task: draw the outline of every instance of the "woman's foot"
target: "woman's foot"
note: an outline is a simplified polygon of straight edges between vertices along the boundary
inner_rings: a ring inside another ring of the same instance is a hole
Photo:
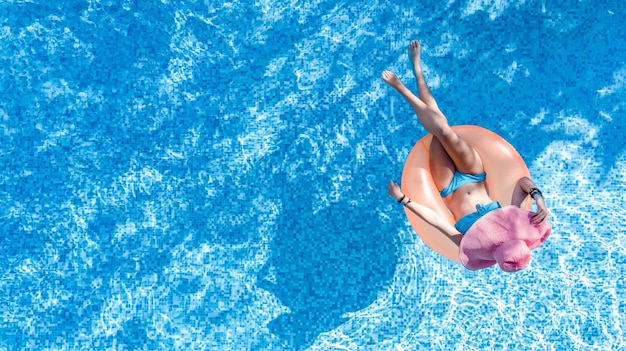
[[[382,79],[390,86],[396,90],[399,91],[404,87],[404,85],[394,73],[390,71],[384,71],[382,74]]]
[[[411,60],[413,66],[413,70],[416,77],[421,76],[422,74],[421,62],[420,55],[420,43],[416,40],[410,43],[408,50],[409,56]]]

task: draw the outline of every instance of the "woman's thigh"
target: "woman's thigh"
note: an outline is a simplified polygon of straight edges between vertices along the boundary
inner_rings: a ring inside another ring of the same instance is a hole
[[[430,168],[431,174],[439,191],[440,191],[449,185],[453,178],[456,168],[453,161],[437,138],[433,136],[430,147]]]
[[[484,172],[482,161],[478,153],[460,136],[451,128],[447,127],[442,129],[442,132],[437,137],[440,144],[452,162],[456,170],[461,173],[472,174],[478,174]]]

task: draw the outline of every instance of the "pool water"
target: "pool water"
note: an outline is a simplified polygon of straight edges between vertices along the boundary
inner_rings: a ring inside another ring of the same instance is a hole
[[[549,1],[466,0],[402,2],[268,1],[9,0],[0,3],[0,46],[2,98],[0,102],[0,224],[0,350],[625,350],[626,313],[626,232],[621,224],[626,220],[626,44],[626,2],[585,0]],[[413,144],[425,134],[407,103],[380,79],[382,70],[392,70],[415,91],[405,47],[414,39],[422,41],[425,78],[451,124],[477,124],[496,132],[517,148],[544,194],[554,228],[549,240],[535,251],[529,268],[511,275],[494,268],[473,272],[432,252],[412,230],[401,208],[385,192],[389,179],[400,180],[403,163]]]

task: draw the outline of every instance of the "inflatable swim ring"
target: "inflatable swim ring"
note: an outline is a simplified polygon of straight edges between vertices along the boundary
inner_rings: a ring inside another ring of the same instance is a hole
[[[482,159],[485,171],[487,175],[486,182],[490,197],[499,202],[502,206],[511,205],[513,192],[519,179],[523,177],[529,177],[529,172],[524,162],[519,154],[511,145],[498,135],[484,128],[476,126],[453,126],[452,129],[477,151]],[[430,144],[432,140],[432,135],[428,134],[416,143],[405,161],[401,182],[402,191],[414,201],[429,207],[435,211],[453,225],[456,221],[441,198],[430,172]],[[443,256],[455,261],[460,261],[459,252],[459,247],[451,241],[436,229],[405,208],[406,215],[413,229],[428,246]],[[531,199],[527,197],[521,205],[521,209],[531,210]]]

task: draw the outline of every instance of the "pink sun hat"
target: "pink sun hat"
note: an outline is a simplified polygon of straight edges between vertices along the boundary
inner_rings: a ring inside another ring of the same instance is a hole
[[[514,272],[523,269],[531,261],[531,251],[541,245],[547,238],[551,231],[551,225],[547,220],[537,224],[530,223],[533,213],[512,205],[503,207],[488,213],[475,222],[464,235],[459,248],[460,261],[467,269],[476,270],[489,267],[497,263],[502,270],[508,272]]]

